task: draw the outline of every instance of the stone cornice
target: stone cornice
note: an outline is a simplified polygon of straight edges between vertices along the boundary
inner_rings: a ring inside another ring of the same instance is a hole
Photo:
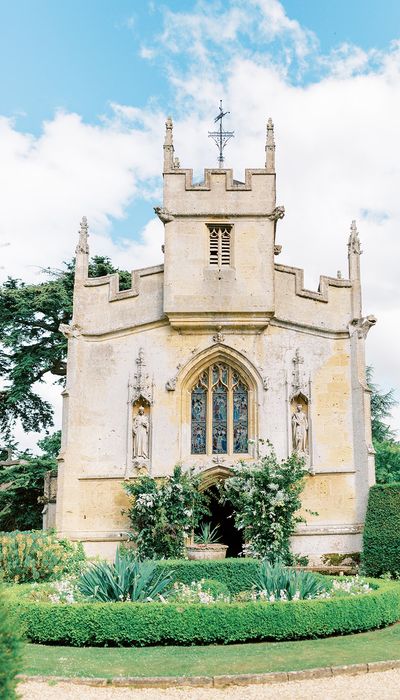
[[[363,529],[363,523],[352,523],[350,524],[341,524],[319,525],[298,525],[294,536],[299,535],[317,536],[324,535],[348,535],[361,533]]]
[[[109,330],[100,330],[96,332],[82,332],[81,336],[88,341],[98,341],[130,335],[134,333],[143,332],[164,326],[169,326],[169,321],[164,317],[162,317],[153,321],[138,322],[133,325],[125,326]]]
[[[344,338],[349,338],[350,335],[348,329],[342,329],[342,330],[316,326],[299,322],[280,318],[275,316],[271,320],[269,325],[286,329],[317,336],[328,337],[335,339]]]

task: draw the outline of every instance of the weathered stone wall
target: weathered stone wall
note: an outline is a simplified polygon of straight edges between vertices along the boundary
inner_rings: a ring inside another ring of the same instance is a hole
[[[85,541],[88,552],[110,554],[128,529],[123,481],[146,471],[157,477],[169,474],[177,462],[203,470],[209,483],[238,460],[253,460],[259,453],[259,438],[273,442],[279,458],[286,458],[293,450],[291,421],[295,404],[300,402],[308,416],[308,464],[310,472],[302,502],[307,523],[300,527],[292,542],[296,551],[315,557],[330,551],[356,551],[359,547],[368,489],[374,478],[370,427],[369,394],[365,379],[364,341],[368,328],[376,321],[362,318],[359,275],[359,240],[354,227],[349,244],[350,280],[321,277],[319,291],[304,290],[302,270],[274,263],[276,221],[284,213],[275,206],[275,175],[270,169],[246,172],[245,184],[235,182],[231,171],[206,171],[203,184],[193,185],[191,172],[172,165],[168,150],[163,207],[159,214],[165,224],[165,265],[132,272],[132,289],[119,293],[117,275],[88,280],[87,226],[84,222],[78,247],[73,322],[62,330],[69,338],[67,387],[64,393],[63,439],[60,463],[56,525],[61,533]],[[242,374],[249,389],[249,452],[245,455],[191,455],[190,392],[200,372],[215,361],[224,361]],[[232,226],[231,265],[218,271],[210,268],[208,223],[228,223]],[[150,424],[148,457],[140,462],[132,457],[132,423],[141,405]]]

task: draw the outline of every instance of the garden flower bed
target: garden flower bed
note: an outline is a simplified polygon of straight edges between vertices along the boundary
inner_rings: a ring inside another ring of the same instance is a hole
[[[331,588],[343,588],[332,595],[308,600],[264,599],[252,599],[244,601],[220,599],[204,602],[148,602],[144,603],[122,602],[108,603],[86,602],[55,602],[59,590],[59,600],[70,595],[70,591],[60,588],[49,591],[49,584],[9,586],[6,591],[9,607],[21,618],[29,640],[40,643],[79,646],[148,646],[160,644],[187,645],[269,640],[290,640],[351,633],[385,626],[400,620],[400,584],[392,581],[368,579],[364,581],[342,577]],[[358,587],[357,594],[351,593]]]

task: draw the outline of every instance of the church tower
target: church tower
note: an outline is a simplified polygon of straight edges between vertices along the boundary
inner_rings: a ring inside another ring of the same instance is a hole
[[[228,329],[265,329],[275,312],[274,269],[274,254],[276,219],[283,217],[283,207],[276,208],[273,125],[270,119],[267,126],[266,163],[264,169],[245,169],[245,183],[235,180],[231,169],[205,169],[203,182],[193,183],[193,170],[180,168],[179,161],[174,155],[172,119],[167,118],[164,148],[164,196],[163,207],[156,210],[165,225],[164,308],[172,328],[184,330],[219,328]]]

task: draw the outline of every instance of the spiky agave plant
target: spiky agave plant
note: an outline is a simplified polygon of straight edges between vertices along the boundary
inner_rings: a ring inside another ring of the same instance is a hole
[[[103,561],[93,563],[82,573],[78,582],[78,588],[82,595],[94,601],[111,602],[129,601],[134,602],[146,602],[160,600],[162,596],[168,594],[173,582],[173,572],[156,574],[157,563],[150,560],[140,561],[134,552],[128,551],[122,555],[118,547],[114,563]]]
[[[205,545],[210,544],[215,544],[220,542],[221,538],[218,533],[219,529],[218,525],[211,529],[211,522],[207,522],[202,524],[200,529],[200,533],[195,535],[194,540],[196,544],[201,544]]]
[[[314,598],[326,592],[326,588],[322,580],[313,573],[301,570],[296,570],[286,567],[279,560],[273,564],[264,559],[260,564],[258,572],[252,581],[253,588],[261,597],[274,600],[282,600],[307,599]]]

